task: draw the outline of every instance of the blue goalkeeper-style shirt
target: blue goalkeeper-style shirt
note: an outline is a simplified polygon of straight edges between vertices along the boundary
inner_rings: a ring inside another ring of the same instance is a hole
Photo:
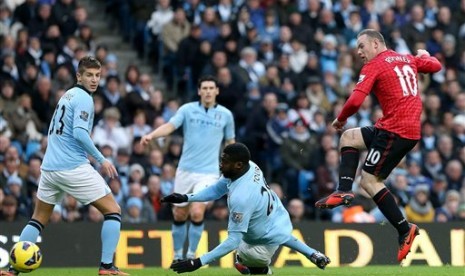
[[[183,127],[184,139],[182,153],[178,167],[179,169],[190,172],[198,173],[219,174],[219,156],[223,140],[230,140],[235,138],[233,114],[226,108],[218,104],[207,109],[199,102],[193,102],[182,105],[169,122],[173,124],[176,128]]]

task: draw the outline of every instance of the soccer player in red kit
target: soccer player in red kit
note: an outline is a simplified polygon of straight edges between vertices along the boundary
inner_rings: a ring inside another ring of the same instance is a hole
[[[365,64],[360,73],[359,79],[352,93],[337,118],[333,121],[332,126],[338,130],[342,130],[346,123],[348,117],[356,113],[366,97],[372,92],[376,95],[383,112],[383,117],[379,119],[373,127],[352,128],[343,132],[340,139],[340,146],[341,160],[339,175],[339,184],[337,190],[327,197],[316,202],[316,208],[332,208],[342,205],[349,206],[355,195],[351,191],[358,164],[360,150],[368,149],[368,154],[363,166],[360,185],[374,200],[383,214],[397,230],[399,235],[399,241],[398,262],[402,261],[408,254],[415,236],[419,234],[419,226],[407,222],[397,205],[394,198],[383,182],[406,154],[413,148],[421,137],[420,130],[421,121],[422,103],[418,86],[417,73],[431,73],[438,72],[441,68],[440,62],[425,50],[418,50],[417,55],[402,55],[394,51],[387,49],[384,38],[377,30],[365,29],[358,34],[357,39],[358,54]]]

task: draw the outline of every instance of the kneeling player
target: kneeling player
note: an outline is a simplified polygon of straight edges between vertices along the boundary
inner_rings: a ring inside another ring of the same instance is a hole
[[[292,227],[289,215],[277,196],[268,186],[259,167],[254,163],[250,161],[250,153],[246,146],[239,143],[227,145],[221,156],[220,169],[223,175],[217,183],[195,194],[179,194],[175,193],[163,198],[164,202],[176,203],[200,201],[200,202],[218,199],[227,193],[230,212],[228,227],[228,238],[214,249],[199,258],[174,263],[171,267],[174,271],[181,273],[193,271],[220,258],[234,250],[237,250],[237,254],[235,267],[243,274],[272,274],[269,266],[272,257],[280,245],[286,246],[304,255],[318,267],[324,269],[330,262],[328,257],[303,243],[291,235]]]

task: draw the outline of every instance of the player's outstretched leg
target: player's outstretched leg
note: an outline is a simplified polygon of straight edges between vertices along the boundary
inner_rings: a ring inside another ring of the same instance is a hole
[[[355,196],[353,192],[336,191],[324,198],[317,201],[315,204],[316,207],[322,209],[331,209],[342,205],[346,206],[350,206],[351,202],[352,202]]]
[[[289,240],[283,244],[283,245],[288,247],[304,255],[305,256],[320,269],[325,269],[326,265],[330,264],[330,259],[326,256],[320,252],[310,247],[293,236],[290,236]]]
[[[400,262],[407,256],[410,251],[410,249],[416,236],[419,235],[419,228],[417,225],[410,223],[409,225],[410,227],[408,232],[401,236],[399,236],[399,246],[398,255],[397,257],[399,262]]]

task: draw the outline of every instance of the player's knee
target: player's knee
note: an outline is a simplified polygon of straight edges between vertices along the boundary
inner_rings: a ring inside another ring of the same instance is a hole
[[[182,209],[173,209],[173,217],[175,221],[186,221],[188,217],[188,212]]]
[[[340,140],[340,148],[347,147],[352,147],[359,148],[361,143],[363,143],[364,142],[359,140],[362,136],[357,132],[360,132],[360,129],[348,129],[342,133]]]
[[[192,213],[191,211],[190,217],[191,221],[195,222],[199,223],[197,222],[202,222],[204,218],[204,212],[202,211],[193,211]]]

